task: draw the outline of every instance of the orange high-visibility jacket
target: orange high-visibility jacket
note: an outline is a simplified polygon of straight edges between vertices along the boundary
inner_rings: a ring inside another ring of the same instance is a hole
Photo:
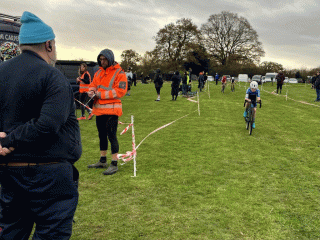
[[[89,86],[90,84],[86,84],[81,81],[80,84],[79,89],[79,93],[84,93],[89,91]],[[90,82],[91,83],[91,77],[89,72],[88,71],[84,72],[81,76],[80,79],[84,79],[85,74],[88,74]]]
[[[94,90],[96,93],[95,101],[94,101],[92,113],[97,116],[104,115],[113,115],[122,116],[122,104],[120,98],[126,94],[128,84],[125,72],[122,69],[118,63],[116,63],[104,70],[101,66],[95,74],[92,82],[89,87],[89,91]]]

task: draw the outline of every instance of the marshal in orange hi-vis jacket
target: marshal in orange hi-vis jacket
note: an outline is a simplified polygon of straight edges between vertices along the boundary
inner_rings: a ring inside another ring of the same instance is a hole
[[[126,94],[127,90],[127,79],[125,73],[122,69],[118,63],[114,62],[113,64],[105,69],[100,65],[99,69],[94,76],[93,80],[89,87],[89,91],[94,91],[96,95],[93,107],[92,113],[97,116],[106,115],[111,115],[122,116],[122,104],[120,98]]]
[[[82,81],[80,81],[79,92],[80,93],[84,93],[89,91],[89,86],[90,84],[86,84]],[[92,83],[90,73],[87,71],[85,72],[81,75],[80,80],[81,80],[85,78],[85,74],[87,74],[89,76],[89,80],[91,84],[91,81]]]

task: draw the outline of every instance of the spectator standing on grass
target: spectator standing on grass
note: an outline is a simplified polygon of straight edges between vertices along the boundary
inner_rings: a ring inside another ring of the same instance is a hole
[[[174,75],[172,76],[171,81],[172,81],[171,88],[172,88],[171,90],[172,100],[177,100],[177,98],[179,91],[180,80],[181,78],[179,71],[176,71]]]
[[[156,72],[154,79],[155,88],[157,93],[157,99],[154,101],[160,101],[160,91],[163,85],[163,81],[160,69],[157,69]]]
[[[187,95],[188,83],[188,74],[189,73],[185,72],[183,77],[182,78],[182,93],[184,96]]]
[[[200,93],[201,92],[204,86],[204,75],[203,71],[199,73],[198,84],[198,88],[200,89]]]
[[[86,104],[88,104],[90,99],[88,97],[87,93],[89,89],[89,85],[91,82],[91,76],[87,69],[87,67],[86,63],[81,63],[79,69],[79,76],[76,81],[80,85],[79,88],[79,93],[80,93],[79,97],[80,103],[81,101],[84,105],[81,105],[80,106],[82,115],[76,120],[84,120],[86,119],[85,114],[85,109],[88,113],[88,120],[91,120],[94,115],[93,115],[89,109],[84,106]]]
[[[125,95],[130,96],[131,87],[132,85],[133,75],[131,71],[131,68],[129,67],[126,73],[127,81],[128,83],[128,87],[127,94]]]
[[[216,85],[218,85],[219,75],[217,72],[215,76]]]
[[[312,89],[315,89],[315,82],[317,78],[320,74],[320,73],[318,70],[317,72],[312,78]]]
[[[191,82],[192,78],[192,68],[189,68],[189,72],[188,70],[189,75],[189,79]]]
[[[320,75],[318,70],[317,75],[315,79],[314,87],[316,90],[317,97],[315,101],[316,102],[320,101]]]
[[[132,75],[132,81],[134,84],[135,87],[136,85],[137,79],[137,75],[135,71]]]
[[[78,181],[79,173],[73,164],[80,158],[82,150],[79,125],[75,115],[75,104],[71,85],[60,71],[52,66],[56,60],[55,34],[51,28],[35,15],[29,12],[23,12],[21,19],[21,26],[19,36],[19,42],[22,54],[0,65],[0,182],[1,186],[0,203],[0,239],[28,239],[35,225],[33,239],[70,239],[72,232],[73,217],[78,203]]]
[[[126,75],[118,63],[114,59],[114,55],[112,51],[108,49],[104,49],[100,53],[97,58],[100,68],[94,76],[93,82],[90,84],[89,89],[88,96],[91,97],[95,96],[92,113],[96,116],[96,121],[100,142],[100,161],[87,167],[90,168],[107,168],[107,160],[108,140],[110,141],[111,145],[112,160],[110,165],[107,170],[102,174],[107,175],[112,175],[118,171],[117,162],[118,158],[119,146],[117,136],[118,117],[122,115],[122,104],[120,99],[126,94],[128,84]]]
[[[207,78],[207,73],[205,71],[204,76],[204,84],[205,86],[208,76]]]
[[[276,77],[277,83],[277,95],[280,88],[280,93],[281,95],[282,87],[283,83],[285,79],[285,77],[282,71],[280,71]]]

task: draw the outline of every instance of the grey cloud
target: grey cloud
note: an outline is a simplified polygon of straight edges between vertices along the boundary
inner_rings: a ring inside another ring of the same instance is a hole
[[[198,0],[165,0],[161,1],[151,0],[126,0],[122,1],[108,0],[87,1],[89,0],[75,1],[68,0],[62,1],[57,0],[55,5],[52,1],[44,0],[24,1],[22,4],[20,0],[3,0],[1,4],[2,12],[12,15],[21,15],[25,9],[36,14],[53,27],[58,39],[64,46],[80,48],[89,50],[93,48],[109,48],[121,51],[132,48],[142,54],[153,49],[155,45],[153,37],[164,25],[184,17],[189,18],[200,28],[201,24],[205,23],[211,14],[216,14],[222,11],[229,11],[246,18],[257,32],[266,52],[266,58],[277,59],[279,55],[290,61],[294,62],[298,53],[301,62],[311,67],[319,65],[316,61],[309,59],[317,59],[317,53],[313,50],[319,47],[318,41],[319,35],[317,24],[320,19],[318,12],[320,8],[320,0],[283,0],[279,1],[259,0],[220,0],[212,1],[206,0],[202,1]]]

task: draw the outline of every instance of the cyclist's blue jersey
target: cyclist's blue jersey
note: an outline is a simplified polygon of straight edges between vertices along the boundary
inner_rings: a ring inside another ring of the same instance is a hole
[[[256,98],[259,97],[260,97],[260,90],[258,89],[257,88],[255,92],[252,92],[251,88],[249,87],[246,92],[246,94],[245,98],[247,98],[253,101],[256,101]]]

